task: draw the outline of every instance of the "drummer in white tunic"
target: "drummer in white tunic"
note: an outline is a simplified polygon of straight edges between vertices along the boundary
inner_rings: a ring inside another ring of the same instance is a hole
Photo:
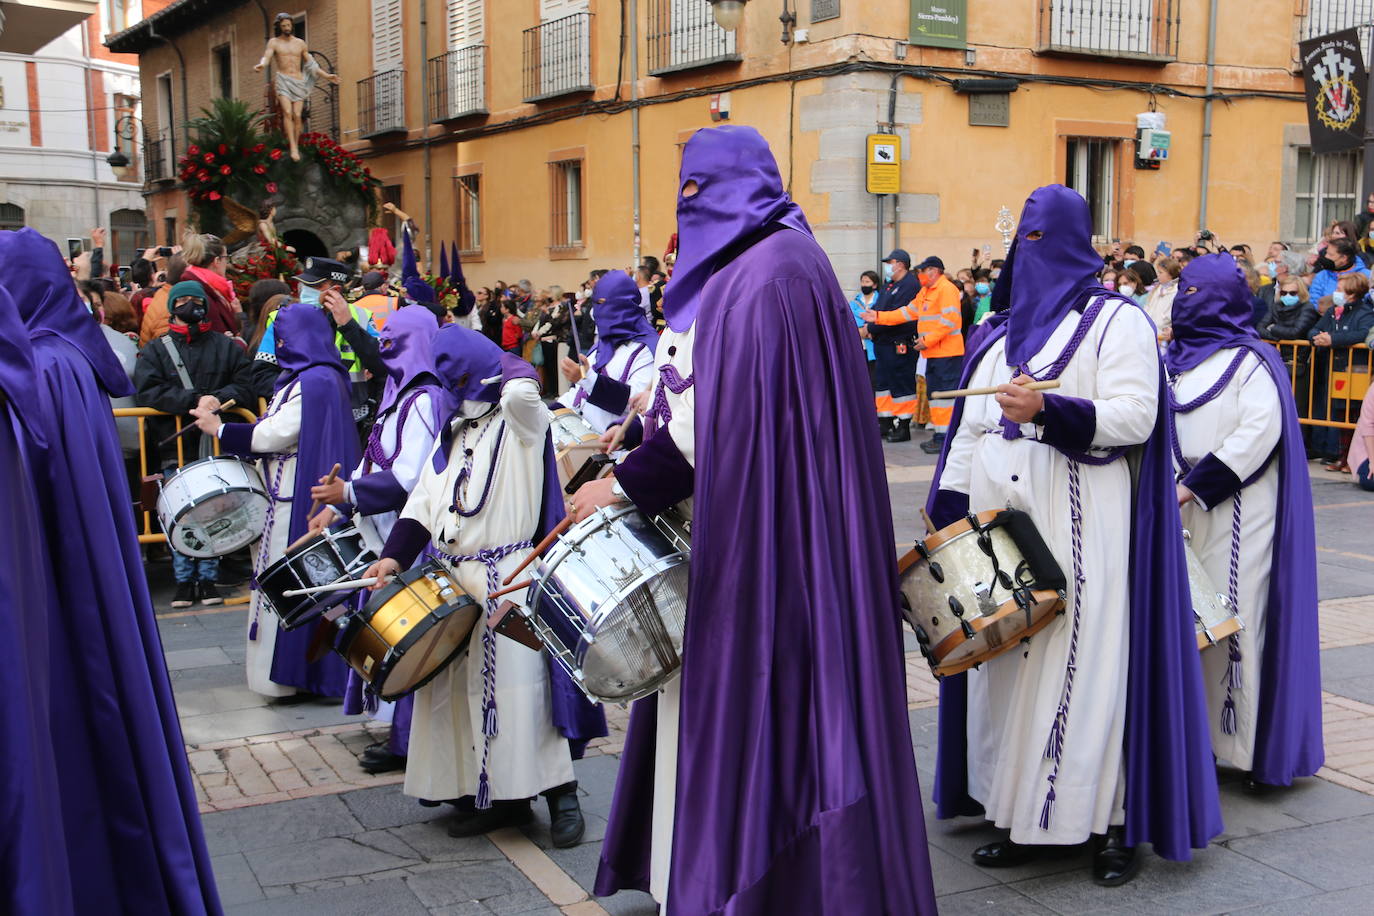
[[[967,675],[967,731],[961,735],[954,691],[962,691],[964,678],[947,678],[942,686],[941,771],[936,780],[942,816],[977,811],[940,796],[949,785],[961,785],[992,822],[1010,831],[1009,839],[977,849],[973,861],[985,867],[1014,866],[1031,858],[1034,846],[1078,844],[1097,836],[1092,876],[1102,885],[1128,882],[1139,866],[1134,847],[1142,830],[1126,831],[1132,794],[1128,791],[1128,693],[1142,688],[1133,640],[1142,628],[1141,594],[1126,572],[1150,559],[1135,487],[1127,451],[1160,435],[1160,367],[1154,329],[1139,307],[1092,285],[1098,262],[1091,247],[1087,207],[1076,193],[1055,185],[1035,192],[1027,203],[1007,267],[1012,279],[998,289],[1007,312],[971,362],[964,381],[968,387],[1001,386],[1000,394],[967,398],[933,490],[935,507],[964,493],[959,513],[1005,507],[1026,511],[1069,579],[1066,613],[1023,646],[994,658]],[[1190,682],[1198,699],[1181,708],[1200,713],[1200,691],[1185,592],[1178,588],[1157,598],[1158,613],[1168,613],[1172,639],[1152,662],[1162,672],[1180,669],[1176,686],[1185,696]],[[1205,844],[1205,835],[1158,843],[1170,857],[1187,856],[1188,847]],[[1150,574],[1176,582],[1182,545],[1174,543],[1170,562]],[[1180,759],[1207,754],[1199,721],[1195,741],[1180,741]],[[1201,794],[1199,825],[1216,809],[1215,780]],[[1169,486],[1167,455],[1155,443],[1156,485]],[[1143,779],[1149,767],[1137,733],[1130,763]],[[1045,394],[1022,387],[1031,380],[1059,381],[1059,390]],[[966,772],[950,772],[960,761],[949,749],[967,738]],[[1171,776],[1163,781],[1186,799],[1189,781]],[[1169,811],[1139,812],[1168,824]],[[960,516],[932,511],[938,525]],[[1165,489],[1165,522],[1173,512]]]
[[[1176,438],[1173,446],[1183,524],[1191,534],[1191,545],[1215,584],[1238,611],[1245,628],[1202,653],[1210,729],[1216,757],[1245,772],[1244,788],[1253,793],[1315,773],[1322,763],[1318,622],[1313,517],[1307,465],[1286,370],[1273,347],[1260,343],[1251,325],[1251,297],[1243,275],[1229,253],[1196,258],[1184,270],[1177,295],[1173,339],[1166,351]]]
[[[574,388],[562,397],[562,402],[576,410],[597,433],[604,433],[624,415],[632,396],[647,389],[655,379],[655,349],[659,338],[642,310],[638,288],[628,275],[620,271],[611,271],[603,276],[594,287],[589,301],[597,330],[597,344],[589,363],[584,356],[582,366],[565,356],[560,363],[561,372]]]
[[[533,367],[503,353],[480,333],[451,324],[439,330],[434,341],[435,364],[442,382],[459,407],[393,529],[380,559],[366,575],[388,576],[408,567],[426,546],[450,564],[463,591],[481,603],[528,554],[547,509],[549,411],[543,405]],[[543,654],[496,636],[480,623],[467,653],[416,693],[404,792],[423,800],[452,801],[459,810],[449,834],[465,837],[529,821],[529,799],[542,792],[549,797],[555,839],[583,831],[569,744],[555,725],[551,706],[549,669]]]

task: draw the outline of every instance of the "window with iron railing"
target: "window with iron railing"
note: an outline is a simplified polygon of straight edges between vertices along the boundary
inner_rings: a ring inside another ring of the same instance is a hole
[[[1299,147],[1297,153],[1294,200],[1294,222],[1291,232],[1291,239],[1301,242],[1314,242],[1321,238],[1324,231],[1334,220],[1352,220],[1359,211],[1359,186],[1361,181],[1363,161],[1362,151],[1355,150],[1313,155],[1309,147]]]
[[[376,74],[358,82],[359,133],[364,138],[406,130],[404,87],[405,70],[396,69]]]
[[[461,252],[470,255],[480,253],[482,248],[481,225],[481,174],[472,174],[458,177],[455,182],[456,204],[458,215],[458,244]]]
[[[551,232],[550,246],[553,250],[582,248],[583,244],[583,163],[580,159],[551,162],[552,193]]]
[[[23,208],[17,205],[8,203],[0,203],[0,230],[18,230],[25,227],[25,212]]]
[[[542,23],[523,32],[523,97],[527,103],[576,92],[591,91],[590,14],[585,11]]]
[[[168,138],[150,139],[145,140],[145,181],[154,182],[171,180],[175,176],[174,163],[175,154],[172,140]]]
[[[736,48],[736,34],[722,29],[715,23],[710,4],[696,0],[649,0],[647,44],[649,59],[649,73],[653,75],[722,62],[741,60]]]
[[[1182,0],[1040,0],[1038,48],[1039,52],[1115,57],[1127,60],[1162,62],[1177,59]]]
[[[439,122],[487,112],[485,72],[486,68],[486,48],[480,45],[452,50],[429,61],[431,94],[429,116],[430,122]]]
[[[1374,0],[1309,0],[1307,13],[1301,23],[1300,38],[1304,40],[1351,28],[1359,29],[1364,60],[1368,63],[1370,59],[1371,33],[1374,29]]]

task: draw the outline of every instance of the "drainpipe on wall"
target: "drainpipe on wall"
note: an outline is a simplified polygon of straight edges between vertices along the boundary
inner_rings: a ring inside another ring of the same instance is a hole
[[[92,182],[94,217],[92,226],[99,227],[104,225],[101,215],[100,190],[98,139],[95,135],[94,112],[96,107],[92,92],[92,70],[87,26],[83,24],[80,31],[83,60],[84,86],[83,94],[87,102],[88,131],[90,132],[92,141]],[[113,264],[115,259],[111,258],[108,263]]]
[[[1206,80],[1201,155],[1201,167],[1198,230],[1206,229],[1208,220],[1210,170],[1210,158],[1212,134],[1213,95],[1215,86],[1216,44],[1218,17],[1218,0],[1210,0],[1207,45]]]
[[[642,262],[641,186],[641,164],[640,115],[639,106],[633,103],[638,100],[638,37],[637,0],[629,0],[630,83],[632,150],[632,194],[634,263],[636,267]]]
[[[891,134],[896,134],[895,112],[897,99],[898,84],[901,76],[900,72],[893,74],[890,85],[888,112],[888,129]],[[900,182],[898,193],[893,195],[893,249],[900,248]],[[900,171],[900,157],[897,165]]]
[[[418,0],[420,13],[421,110],[423,137],[424,207],[424,227],[427,268],[432,274],[435,268],[432,252],[434,243],[432,220],[432,167],[430,127],[425,107],[430,96],[429,82],[427,20],[427,0]]]

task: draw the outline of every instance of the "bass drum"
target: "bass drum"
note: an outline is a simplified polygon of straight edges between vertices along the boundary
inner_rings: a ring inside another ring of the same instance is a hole
[[[172,549],[181,555],[202,559],[224,556],[256,542],[261,537],[265,527],[270,500],[260,474],[253,464],[228,456],[215,456],[196,461],[181,468],[163,480],[156,507],[159,521]]]

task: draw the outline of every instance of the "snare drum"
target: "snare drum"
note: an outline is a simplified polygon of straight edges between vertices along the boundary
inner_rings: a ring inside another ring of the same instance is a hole
[[[916,543],[916,547],[898,562],[903,612],[916,635],[922,653],[937,677],[957,674],[1005,652],[1047,626],[1065,607],[1065,577],[1027,514],[1018,510],[987,511],[950,525]]]
[[[565,487],[588,458],[601,450],[600,437],[578,412],[567,407],[551,411],[550,432],[555,451],[555,457],[561,484]]]
[[[280,618],[282,629],[291,630],[317,617],[326,610],[343,602],[357,593],[356,589],[287,597],[285,591],[325,585],[357,578],[379,558],[365,545],[361,534],[353,523],[325,530],[291,550],[267,568],[258,579],[258,586],[268,604]]]
[[[198,460],[179,469],[163,480],[157,502],[157,515],[172,549],[182,555],[201,559],[224,556],[251,544],[260,538],[265,527],[270,500],[260,474],[253,464],[228,456],[217,456]]]
[[[460,590],[451,572],[438,560],[431,560],[402,574],[374,594],[362,611],[350,617],[344,625],[339,651],[350,666],[381,700],[393,701],[415,691],[427,683],[467,649],[470,637],[482,613],[479,604]]]
[[[1191,535],[1186,529],[1183,534],[1187,559],[1189,585],[1195,620],[1195,630],[1198,649],[1203,650],[1242,630],[1244,626],[1237,609],[1227,595],[1219,591],[1197,555],[1190,545]]]
[[[690,533],[688,522],[671,512],[652,519],[630,506],[604,508],[571,528],[538,562],[527,604],[536,611],[530,621],[546,647],[593,702],[627,703],[654,692],[680,668],[688,588]]]

